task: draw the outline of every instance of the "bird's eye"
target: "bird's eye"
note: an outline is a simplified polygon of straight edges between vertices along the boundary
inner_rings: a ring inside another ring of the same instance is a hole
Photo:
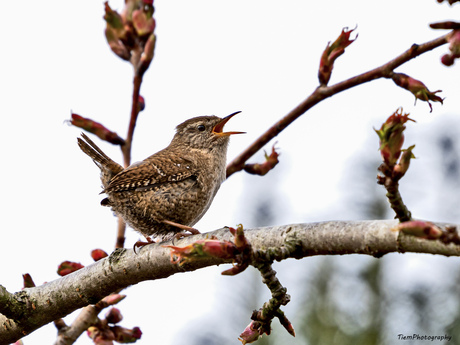
[[[197,128],[199,131],[204,131],[205,130],[205,126],[203,125],[198,125]]]

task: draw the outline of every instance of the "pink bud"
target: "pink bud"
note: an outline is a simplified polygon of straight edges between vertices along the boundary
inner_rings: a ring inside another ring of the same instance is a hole
[[[30,274],[26,273],[27,274],[23,274],[23,288],[31,288],[36,286]]]
[[[449,46],[449,50],[451,51],[454,58],[459,58],[460,56],[460,29],[457,29],[452,32],[448,40],[450,44]]]
[[[111,295],[104,297],[102,301],[106,303],[108,305],[113,305],[118,303],[126,297],[126,295],[116,294],[111,294]]]
[[[407,150],[402,150],[402,154],[400,159],[397,165],[394,167],[393,172],[393,176],[395,179],[399,179],[403,177],[407,171],[409,167],[411,159],[415,158],[415,157],[412,152],[412,151],[415,146],[416,145],[413,145],[406,149]]]
[[[92,257],[94,261],[98,261],[103,258],[107,257],[109,255],[106,252],[101,249],[95,249],[91,251],[91,257]]]
[[[109,46],[114,53],[122,59],[128,61],[130,60],[131,56],[130,50],[124,45],[116,31],[109,27],[107,27],[105,31],[105,33],[106,39],[109,45]]]
[[[430,101],[438,102],[443,103],[443,99],[435,94],[442,91],[439,90],[432,92],[428,90],[424,83],[409,76],[405,74],[401,73],[395,73],[392,77],[393,81],[399,86],[410,91],[416,98],[416,100],[419,99],[428,103],[431,111],[432,111],[432,107]]]
[[[251,321],[251,322],[240,335],[239,339],[242,343],[243,345],[251,343],[257,341],[260,336],[260,334],[258,330],[255,325],[255,321]]]
[[[455,59],[460,58],[460,22],[448,21],[433,23],[429,27],[436,29],[448,29],[453,30],[448,36],[447,40],[450,44],[449,45],[450,54],[446,54],[442,56],[441,61],[444,65],[449,66],[453,65]],[[453,2],[460,1],[460,0],[453,0]]]
[[[444,54],[441,58],[441,63],[445,65],[446,66],[452,66],[454,64],[454,60],[455,60],[454,56],[450,54]]]
[[[117,326],[113,326],[115,327],[111,327],[111,329],[115,336],[115,341],[119,343],[133,343],[140,339],[142,335],[142,333],[139,327],[135,327],[132,329],[128,329],[123,327]]]
[[[144,36],[152,34],[156,26],[154,18],[151,15],[151,13],[147,12],[142,9],[138,9],[138,10],[133,11],[132,15],[133,25],[136,31],[139,36]]]
[[[319,80],[321,85],[327,85],[331,76],[332,70],[334,65],[334,61],[341,55],[345,52],[345,48],[349,46],[355,39],[356,41],[357,35],[354,40],[350,40],[350,35],[355,29],[347,31],[348,28],[344,28],[339,36],[331,45],[329,42],[321,57],[319,70],[318,75]]]
[[[98,333],[99,332],[98,328],[94,326],[90,326],[87,330],[87,334],[89,338],[94,339]]]
[[[108,323],[115,324],[120,322],[121,320],[122,322],[123,317],[119,309],[114,307],[113,307],[106,313],[105,317]]]
[[[148,38],[148,39],[145,44],[144,50],[142,56],[141,54],[140,64],[139,68],[144,71],[148,68],[152,60],[153,60],[155,47],[156,43],[156,35],[152,33]]]
[[[84,266],[79,263],[68,261],[63,261],[58,267],[57,273],[61,276],[64,276],[80,269],[84,267]]]
[[[271,154],[267,156],[267,153],[265,153],[265,157],[266,161],[264,163],[258,164],[260,163],[252,164],[247,164],[244,166],[244,170],[249,173],[252,174],[263,176],[265,175],[276,166],[279,162],[278,158],[279,154],[279,153],[276,152],[275,145],[273,145]]]
[[[83,129],[98,136],[101,139],[109,142],[115,145],[124,145],[124,140],[120,137],[116,133],[111,131],[101,124],[93,120],[86,118],[72,112],[70,123],[75,126]]]
[[[230,228],[230,232],[235,236],[235,238],[234,242],[237,249],[241,251],[250,245],[248,240],[247,239],[244,234],[244,229],[242,224],[238,224],[237,229]]]
[[[230,259],[234,257],[236,253],[236,249],[235,245],[231,242],[227,241],[211,240],[199,240],[185,247],[181,247],[166,245],[162,247],[171,248],[171,263],[180,263],[180,265],[184,264],[185,262],[194,260],[195,258],[212,256],[224,259]],[[177,258],[173,259],[175,255]]]
[[[119,13],[111,9],[111,8],[108,3],[108,1],[104,2],[105,8],[105,12],[104,19],[110,27],[114,28],[115,29],[121,29],[124,27],[123,20]]]
[[[143,98],[140,94],[139,96],[138,101],[138,112],[140,112],[144,110],[145,108],[145,101],[144,96]]]
[[[110,329],[106,326],[101,328],[94,326],[90,326],[87,330],[87,335],[92,339],[94,344],[97,345],[113,345],[113,340],[115,340],[115,336],[111,329]]]
[[[403,132],[405,129],[405,124],[408,120],[416,122],[409,118],[409,114],[403,114],[400,107],[396,112],[391,115],[382,126],[380,130],[375,130],[380,139],[380,152],[385,163],[392,168],[396,163],[400,156],[402,146],[404,142],[404,137]]]
[[[436,239],[440,237],[443,233],[441,229],[434,224],[430,222],[424,221],[408,221],[399,224],[394,230],[404,232],[404,233],[418,237],[429,239]]]

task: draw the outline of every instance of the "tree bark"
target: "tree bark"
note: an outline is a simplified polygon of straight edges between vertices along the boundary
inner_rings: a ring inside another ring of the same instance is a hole
[[[64,277],[33,288],[27,288],[13,294],[0,285],[0,344],[10,344],[39,328],[80,308],[95,303],[115,291],[143,281],[166,278],[176,273],[194,270],[231,261],[215,258],[199,258],[181,266],[170,263],[170,249],[162,247],[165,243],[144,246],[136,253],[127,249],[117,249],[108,257]],[[255,259],[282,260],[288,258],[298,259],[315,255],[365,254],[379,257],[392,252],[414,252],[456,256],[460,256],[460,247],[453,244],[446,245],[439,241],[421,239],[391,230],[397,225],[397,221],[389,220],[377,220],[373,221],[334,221],[266,227],[245,230],[246,237],[252,245]],[[175,242],[175,246],[182,246],[207,237],[214,236],[221,240],[233,240],[232,235],[224,228],[205,234],[192,236]],[[436,224],[442,228],[452,224]]]

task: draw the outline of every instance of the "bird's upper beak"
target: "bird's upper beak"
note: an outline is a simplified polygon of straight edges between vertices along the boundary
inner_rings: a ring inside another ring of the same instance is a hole
[[[232,117],[241,112],[242,111],[237,111],[225,117],[218,123],[213,127],[212,132],[213,133],[219,136],[229,136],[235,134],[245,134],[245,132],[239,132],[235,131],[227,132],[223,132],[223,128],[224,126]]]

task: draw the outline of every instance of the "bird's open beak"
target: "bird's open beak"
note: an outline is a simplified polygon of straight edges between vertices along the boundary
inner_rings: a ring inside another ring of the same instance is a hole
[[[212,132],[213,133],[219,136],[229,136],[235,134],[245,134],[245,132],[239,132],[235,131],[227,132],[223,132],[223,128],[224,126],[232,117],[241,112],[242,111],[237,111],[225,117],[217,124],[213,127]]]

